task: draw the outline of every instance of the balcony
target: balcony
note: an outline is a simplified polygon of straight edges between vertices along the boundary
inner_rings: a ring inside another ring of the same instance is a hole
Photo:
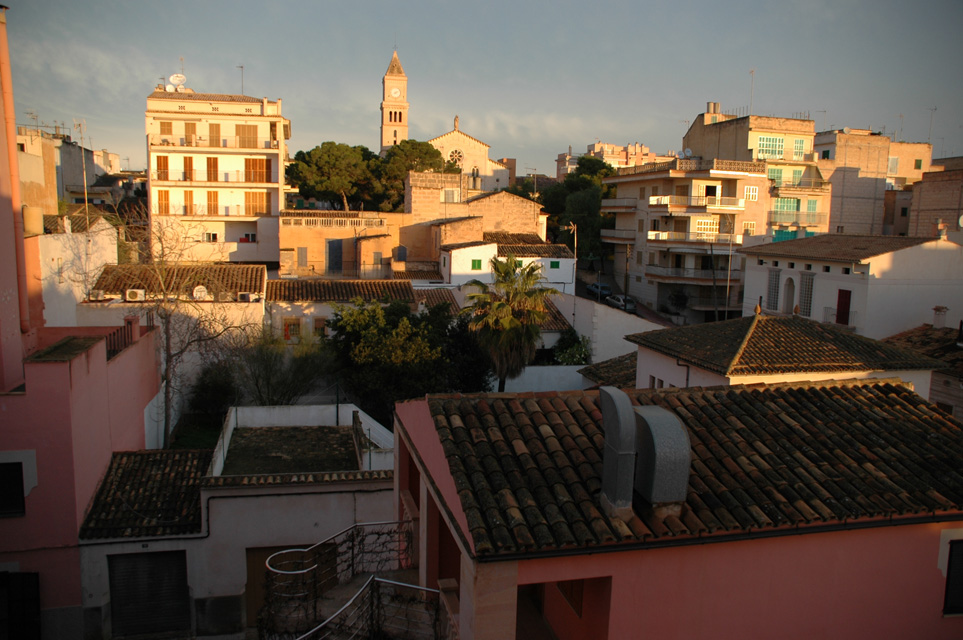
[[[611,199],[603,199],[601,203],[601,211],[608,213],[635,213],[638,208],[638,200],[635,198],[613,198]]]
[[[693,232],[695,233],[683,232],[649,231],[646,238],[650,242],[661,242],[726,244],[741,245],[743,241],[743,235],[739,234],[729,234],[706,232]]]
[[[757,161],[767,161],[804,162],[815,162],[817,159],[817,154],[813,152],[799,152],[792,149],[786,149],[781,153],[776,153],[757,150],[755,156]]]
[[[766,174],[766,162],[752,162],[717,159],[706,160],[699,158],[686,158],[684,159],[674,159],[669,161],[617,168],[616,177],[672,171],[717,171]]]
[[[828,214],[824,212],[807,212],[785,211],[769,211],[768,216],[768,225],[775,225],[817,226],[823,226],[827,224],[828,220]]]
[[[612,244],[618,244],[631,245],[636,241],[637,235],[636,231],[632,229],[601,229],[601,241]]]
[[[249,207],[239,204],[214,207],[207,207],[203,205],[193,205],[189,207],[169,207],[165,210],[158,208],[153,215],[180,217],[187,219],[197,218],[226,217],[237,217],[252,218],[270,216],[274,215],[270,210],[260,207]]]
[[[684,211],[676,213],[684,213],[703,214],[712,209],[729,211],[741,211],[745,209],[745,199],[741,198],[727,197],[705,196],[660,195],[649,197],[649,208],[664,207],[671,209],[676,207],[686,209],[701,209],[693,212]]]
[[[252,170],[243,170],[210,172],[199,170],[187,172],[181,171],[160,170],[151,172],[150,177],[152,182],[188,183],[192,185],[215,185],[222,182],[233,183],[275,184],[273,176],[268,171]]]
[[[714,281],[723,283],[727,280],[733,283],[742,281],[742,271],[722,268],[713,269],[696,269],[669,267],[654,265],[645,265],[645,276],[654,280],[675,281],[684,280]]]
[[[229,136],[212,139],[206,136],[180,136],[161,134],[150,134],[148,143],[151,147],[174,148],[186,148],[242,150],[278,150],[280,146],[278,139],[239,136]]]

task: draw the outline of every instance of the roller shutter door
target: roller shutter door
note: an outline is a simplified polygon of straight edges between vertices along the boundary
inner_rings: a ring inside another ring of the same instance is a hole
[[[108,555],[112,627],[114,636],[121,636],[178,631],[190,631],[191,625],[189,588],[187,582],[186,555],[184,551]]]

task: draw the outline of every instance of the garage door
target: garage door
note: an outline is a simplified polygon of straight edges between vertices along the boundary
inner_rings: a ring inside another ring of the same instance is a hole
[[[114,555],[108,557],[112,627],[114,636],[121,636],[178,631],[189,631],[191,626],[190,601],[187,579],[185,551],[164,552]]]

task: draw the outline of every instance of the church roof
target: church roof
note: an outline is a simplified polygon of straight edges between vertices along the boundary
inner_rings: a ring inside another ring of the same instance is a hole
[[[491,146],[469,135],[458,129],[453,130],[427,141],[432,144],[436,141],[447,137],[456,135],[482,145],[489,149]]]
[[[385,75],[396,75],[405,76],[405,73],[403,69],[398,56],[397,51],[394,51],[392,57]]]

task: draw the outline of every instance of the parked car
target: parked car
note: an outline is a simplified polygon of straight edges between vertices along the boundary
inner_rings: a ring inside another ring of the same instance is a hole
[[[609,296],[613,293],[609,284],[595,282],[597,283],[592,283],[587,286],[587,290],[589,295],[595,298],[600,301],[603,297]]]
[[[624,295],[613,295],[607,297],[605,301],[607,305],[627,312],[634,313],[636,310],[636,303],[634,299]]]

